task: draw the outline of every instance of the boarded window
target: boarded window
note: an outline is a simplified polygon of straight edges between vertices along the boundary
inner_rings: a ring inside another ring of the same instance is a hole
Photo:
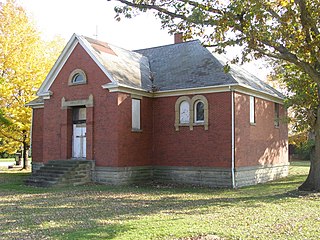
[[[255,97],[251,96],[250,97],[250,123],[254,124],[256,122],[255,119]]]
[[[141,129],[140,122],[140,108],[141,100],[139,99],[132,99],[132,129],[136,130],[140,130]]]
[[[280,120],[280,113],[279,104],[277,103],[275,103],[274,107],[275,105],[274,120],[274,125],[277,127],[279,127],[280,122],[279,118]]]
[[[86,122],[86,108],[84,107],[76,107],[74,108],[73,109],[73,123],[82,123]]]
[[[182,101],[180,104],[180,123],[189,123],[190,121],[190,107],[188,102],[186,101]]]

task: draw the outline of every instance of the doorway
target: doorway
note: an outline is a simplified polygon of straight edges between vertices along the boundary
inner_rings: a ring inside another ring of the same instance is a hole
[[[72,152],[72,158],[79,159],[86,159],[86,108],[84,107],[76,107],[74,108],[73,109],[73,123]]]

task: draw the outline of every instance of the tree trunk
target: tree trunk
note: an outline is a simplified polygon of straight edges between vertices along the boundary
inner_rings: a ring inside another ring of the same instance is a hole
[[[314,191],[315,189],[315,185],[313,180],[315,175],[314,170],[315,170],[314,166],[315,158],[315,147],[313,147],[310,154],[310,168],[308,176],[304,183],[298,188],[299,190],[304,191]]]
[[[298,189],[304,191],[315,191],[320,192],[320,86],[318,86],[318,101],[317,114],[314,132],[315,132],[315,145],[311,152],[310,161],[310,167],[309,174],[306,180]]]
[[[25,143],[23,143],[23,149],[22,153],[23,157],[23,169],[27,169],[28,167],[28,163],[27,148],[27,144]]]
[[[27,157],[28,146],[27,141],[26,143],[27,139],[26,133],[24,130],[23,135],[24,133],[23,140],[23,149],[22,153],[23,161],[23,165],[22,169],[28,169],[28,155]]]

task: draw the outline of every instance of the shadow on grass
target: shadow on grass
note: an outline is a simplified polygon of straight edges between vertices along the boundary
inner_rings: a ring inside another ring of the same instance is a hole
[[[109,225],[105,225],[102,227],[97,227],[93,229],[92,228],[88,229],[83,229],[79,230],[69,233],[67,238],[56,235],[55,237],[58,239],[76,239],[81,240],[81,239],[85,240],[90,239],[112,239],[128,231],[133,230],[133,228],[125,224],[107,224]]]
[[[37,233],[36,239],[45,236],[52,236],[63,239],[112,239],[125,232],[133,229],[127,221],[139,219],[143,217],[159,214],[174,215],[197,215],[206,214],[209,208],[211,211],[235,208],[240,209],[259,208],[261,204],[276,204],[283,201],[289,202],[301,197],[302,193],[295,189],[305,180],[306,175],[296,175],[277,181],[234,190],[230,189],[216,189],[167,185],[142,185],[122,187],[118,187],[92,184],[85,186],[57,188],[36,188],[23,185],[23,181],[30,173],[0,173],[0,208],[3,216],[0,220],[0,231],[10,238],[20,238],[27,234]],[[22,231],[9,232],[18,225]],[[60,235],[64,232],[68,237]]]

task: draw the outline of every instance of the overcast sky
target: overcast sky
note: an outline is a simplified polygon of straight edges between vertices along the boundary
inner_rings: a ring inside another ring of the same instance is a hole
[[[35,21],[43,36],[49,39],[56,35],[60,35],[64,38],[68,40],[73,33],[93,37],[98,33],[98,39],[108,42],[127,49],[137,49],[151,47],[173,43],[173,37],[168,34],[165,30],[160,30],[161,27],[159,21],[154,18],[152,14],[144,14],[132,19],[124,19],[119,22],[114,19],[115,13],[113,9],[116,4],[114,1],[100,0],[21,0],[20,2]]]
[[[139,16],[132,19],[122,19],[119,23],[114,19],[115,13],[114,8],[118,3],[114,1],[100,0],[18,0],[26,10],[29,15],[33,18],[38,28],[42,33],[43,37],[49,40],[56,35],[61,35],[64,39],[69,40],[73,33],[96,38],[96,33],[98,39],[129,50],[139,49],[169,44],[173,43],[173,36],[169,35],[166,30],[161,30],[161,26],[159,20],[154,17],[151,13],[144,13]],[[265,79],[268,71],[264,69],[261,62],[257,62],[244,65],[245,69],[254,74],[261,79]],[[231,56],[231,50],[227,56],[229,59]]]

